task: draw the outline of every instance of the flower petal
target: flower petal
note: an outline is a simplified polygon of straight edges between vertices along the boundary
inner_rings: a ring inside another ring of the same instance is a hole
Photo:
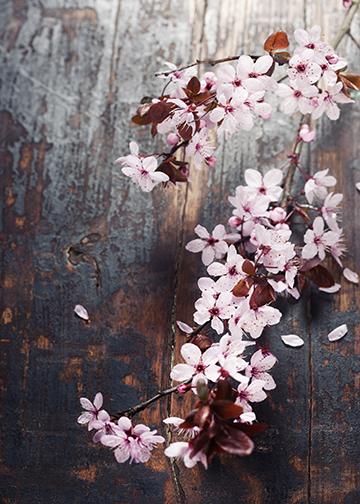
[[[303,345],[304,343],[303,339],[300,337],[294,334],[291,334],[287,335],[282,335],[281,338],[285,345],[287,345],[293,347],[299,347]]]
[[[75,314],[80,318],[87,321],[89,320],[89,316],[87,311],[86,308],[79,304],[77,304],[76,306],[75,304],[74,310]]]
[[[350,268],[346,268],[343,270],[343,274],[346,279],[351,282],[354,283],[358,284],[359,282],[359,275],[355,272],[349,269]]]
[[[329,341],[335,341],[340,339],[346,335],[348,331],[347,325],[346,324],[342,324],[333,330],[328,334],[328,337]]]

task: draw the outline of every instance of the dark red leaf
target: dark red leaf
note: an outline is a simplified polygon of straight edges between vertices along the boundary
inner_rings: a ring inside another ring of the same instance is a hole
[[[282,65],[288,63],[291,57],[291,56],[288,52],[280,51],[282,52],[277,52],[272,54],[273,58],[277,64]]]
[[[274,51],[282,50],[287,48],[289,45],[289,41],[286,32],[282,31],[277,31],[279,32],[272,33],[266,40],[264,44],[264,50],[270,53]]]
[[[319,264],[308,271],[304,275],[319,287],[324,288],[328,288],[334,285],[335,283],[334,279],[332,275],[328,269],[323,266]]]
[[[193,95],[197,95],[199,93],[201,86],[199,79],[195,76],[191,78],[187,85],[187,88]]]
[[[226,379],[218,381],[218,382],[216,386],[215,393],[215,400],[228,400],[232,401],[233,395],[233,391],[230,382]]]
[[[263,432],[268,429],[269,426],[265,423],[255,423],[251,425],[249,424],[241,424],[241,430],[246,433],[249,437],[253,437]]]
[[[211,347],[212,343],[211,339],[207,336],[203,334],[197,334],[191,341],[194,345],[198,346],[202,352],[203,352],[209,348]]]
[[[246,434],[240,430],[229,427],[225,429],[220,434],[216,436],[216,442],[225,452],[242,456],[249,455],[251,454],[254,448],[254,444],[250,438]]]
[[[236,404],[229,400],[214,400],[211,406],[212,410],[219,416],[225,420],[234,419],[239,417],[243,412],[243,408],[239,405]]]
[[[247,278],[239,281],[232,290],[233,295],[236,297],[243,297],[247,295],[250,289],[253,284],[253,279],[251,278]]]
[[[172,104],[167,103],[163,101],[159,101],[159,102],[153,104],[150,108],[148,113],[151,121],[152,122],[157,124],[163,122],[168,116],[172,108]]]
[[[141,115],[137,114],[131,118],[132,122],[138,125],[147,125],[151,123],[151,121],[148,114]]]
[[[276,296],[274,289],[267,283],[264,285],[257,285],[254,290],[253,294],[251,295],[250,302],[250,308],[254,310],[258,308],[275,300]]]
[[[242,265],[242,269],[247,275],[251,276],[255,274],[256,270],[255,265],[250,261],[246,259],[243,263]]]
[[[192,127],[188,125],[185,122],[178,126],[178,132],[183,139],[183,140],[188,141],[192,138],[192,134],[193,132]]]

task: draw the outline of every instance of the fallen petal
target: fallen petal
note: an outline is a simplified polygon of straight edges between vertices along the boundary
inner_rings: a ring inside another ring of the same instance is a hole
[[[193,329],[187,324],[181,321],[176,321],[177,326],[178,326],[181,331],[187,334],[191,334],[193,331]]]
[[[358,183],[356,183],[355,186],[358,191],[360,191],[360,182]]]
[[[294,334],[289,334],[291,335],[282,335],[281,338],[284,344],[285,344],[288,346],[295,347],[299,347],[303,345],[304,343],[303,339],[300,337]]]
[[[329,333],[328,336],[329,341],[335,341],[340,339],[346,335],[348,331],[347,325],[346,324],[342,324],[344,325],[341,325],[336,328]]]
[[[75,314],[80,318],[87,321],[89,320],[89,316],[87,310],[82,305],[78,304],[76,304],[74,310]]]
[[[351,282],[354,283],[358,284],[359,282],[359,277],[357,273],[353,271],[348,268],[346,268],[343,270],[343,274],[346,279]]]
[[[337,283],[336,283],[332,286],[327,288],[323,287],[320,287],[319,290],[328,293],[335,293],[339,291],[341,287],[341,285]]]

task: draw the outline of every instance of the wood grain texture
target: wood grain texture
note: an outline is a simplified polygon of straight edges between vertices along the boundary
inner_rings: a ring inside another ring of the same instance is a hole
[[[245,50],[259,51],[264,38],[275,28],[288,30],[320,22],[331,39],[341,21],[343,10],[340,0],[266,0],[32,0],[0,1],[1,74],[0,79],[0,188],[2,211],[0,219],[1,261],[0,397],[2,433],[0,447],[1,501],[6,504],[131,503],[226,503],[231,501],[249,504],[357,504],[359,500],[359,372],[359,293],[345,281],[339,296],[313,295],[303,302],[285,307],[282,326],[267,332],[261,343],[269,346],[281,361],[274,373],[278,387],[258,409],[258,416],[272,424],[253,457],[216,460],[207,473],[199,467],[190,472],[166,459],[159,449],[147,466],[116,465],[111,453],[91,442],[86,432],[76,425],[79,396],[102,390],[109,410],[125,409],[168,385],[171,362],[179,355],[182,335],[173,333],[175,319],[190,321],[193,301],[199,296],[194,280],[204,272],[198,257],[183,251],[197,222],[210,227],[226,219],[231,210],[226,198],[240,182],[245,168],[268,169],[284,161],[292,136],[287,120],[277,113],[272,121],[219,145],[217,169],[196,174],[190,187],[143,194],[122,177],[111,161],[128,150],[128,140],[136,138],[144,151],[151,151],[153,143],[147,130],[130,126],[129,120],[141,96],[158,94],[159,88],[152,76],[164,59],[184,64],[198,57],[223,57]],[[320,122],[317,145],[303,156],[311,170],[326,166],[338,176],[338,190],[345,192],[344,228],[352,267],[359,265],[359,199],[353,184],[359,180],[359,105],[347,107],[338,123]],[[173,397],[149,408],[140,418],[156,426],[161,415],[184,413],[186,405]],[[278,333],[299,332],[307,342],[298,350],[283,347]],[[327,331],[346,321],[351,331],[340,343],[328,343]],[[348,37],[339,49],[357,67],[360,52]],[[86,325],[72,314],[75,303],[86,305],[92,321]],[[360,40],[359,14],[351,32]]]

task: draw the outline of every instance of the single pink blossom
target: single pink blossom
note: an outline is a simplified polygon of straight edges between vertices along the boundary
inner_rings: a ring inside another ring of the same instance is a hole
[[[189,251],[195,253],[202,252],[202,261],[207,267],[215,258],[220,259],[225,255],[228,249],[228,245],[225,241],[228,235],[227,234],[224,225],[217,225],[213,230],[211,234],[202,225],[197,225],[194,231],[200,237],[191,241],[184,247]]]
[[[281,83],[278,87],[277,93],[282,99],[280,107],[285,114],[292,114],[299,111],[303,114],[311,113],[313,111],[313,107],[310,98],[314,98],[320,93],[316,86],[310,84],[307,80],[298,79],[296,80],[291,80],[289,86]]]
[[[324,226],[324,221],[322,217],[315,217],[313,224],[313,228],[307,230],[304,236],[305,245],[302,250],[302,257],[305,259],[311,259],[317,256],[322,260],[326,259],[325,258],[326,252],[329,248],[329,247],[337,242],[339,238],[336,232],[330,231],[325,231]]]
[[[223,320],[229,319],[234,312],[233,297],[231,292],[223,292],[215,299],[211,293],[203,292],[202,297],[197,300],[195,304],[196,311],[194,314],[194,320],[197,324],[201,325],[210,320],[211,320],[211,327],[220,335],[224,330]]]
[[[267,372],[274,366],[277,361],[276,357],[272,354],[264,349],[260,349],[253,354],[251,358],[250,363],[245,372],[247,376],[260,380],[264,382],[263,386],[264,390],[273,390],[276,386],[275,382],[272,376]]]
[[[156,445],[166,442],[162,436],[158,435],[156,430],[151,431],[150,428],[142,424],[140,424],[133,426],[130,419],[124,416],[119,419],[115,429],[115,434],[102,436],[101,443],[104,445],[114,449],[114,455],[118,463],[123,463],[130,459],[130,463],[146,463],[150,458],[151,452]]]
[[[282,189],[280,186],[283,176],[283,172],[278,169],[272,169],[268,171],[264,176],[257,170],[251,169],[247,169],[244,174],[246,182],[250,192],[254,194],[266,196],[268,197],[270,201],[276,201],[280,198],[282,193]]]
[[[340,110],[337,104],[340,103],[350,103],[354,101],[345,95],[342,91],[343,86],[342,82],[337,82],[334,86],[330,86],[319,95],[319,100],[318,104],[314,109],[312,113],[312,118],[317,119],[325,113],[330,120],[337,120],[340,115]]]
[[[83,425],[86,424],[88,425],[88,430],[97,429],[101,429],[105,423],[110,421],[110,416],[105,410],[101,409],[103,404],[103,397],[101,392],[98,392],[95,396],[93,402],[88,399],[84,397],[80,398],[80,403],[85,411],[78,417],[78,423]]]
[[[193,448],[189,442],[174,442],[169,445],[164,451],[166,456],[172,458],[179,458],[183,460],[184,464],[187,468],[191,468],[195,466],[198,462],[202,463],[206,470],[208,466],[206,454],[199,450],[195,455],[191,455]]]
[[[305,195],[309,203],[312,204],[315,198],[322,200],[326,198],[327,194],[327,188],[336,185],[336,178],[328,174],[328,169],[317,172],[313,175],[306,181],[304,189],[305,191]]]
[[[289,78],[292,80],[305,80],[312,84],[316,83],[320,79],[322,72],[320,65],[319,65],[313,61],[312,62],[313,54],[312,50],[306,49],[299,54],[295,54],[290,60],[289,63],[290,67],[288,71]]]
[[[219,351],[217,347],[213,346],[209,348],[202,354],[198,346],[191,343],[186,343],[182,346],[180,351],[185,363],[176,364],[171,371],[170,376],[172,380],[179,381],[183,381],[192,380],[192,386],[195,392],[196,383],[200,380],[207,382],[209,378],[211,381],[211,376],[208,376],[208,370],[210,366],[217,363],[219,354]]]
[[[309,125],[307,124],[303,124],[300,129],[299,134],[300,139],[304,142],[308,143],[313,141],[314,140],[316,135],[316,131],[314,130],[310,130]]]
[[[123,165],[122,172],[129,177],[136,183],[137,183],[144,192],[149,192],[158,184],[162,182],[166,182],[170,179],[164,172],[156,171],[158,166],[157,159],[153,156],[143,157],[139,155],[139,150],[138,145],[134,142],[130,142],[130,150],[131,154],[123,157],[118,158],[115,162]]]
[[[266,383],[263,381],[258,379],[254,379],[249,383],[239,383],[237,390],[237,396],[236,403],[240,404],[244,409],[244,411],[250,411],[252,410],[250,402],[260,402],[266,399],[267,395],[263,388]]]

